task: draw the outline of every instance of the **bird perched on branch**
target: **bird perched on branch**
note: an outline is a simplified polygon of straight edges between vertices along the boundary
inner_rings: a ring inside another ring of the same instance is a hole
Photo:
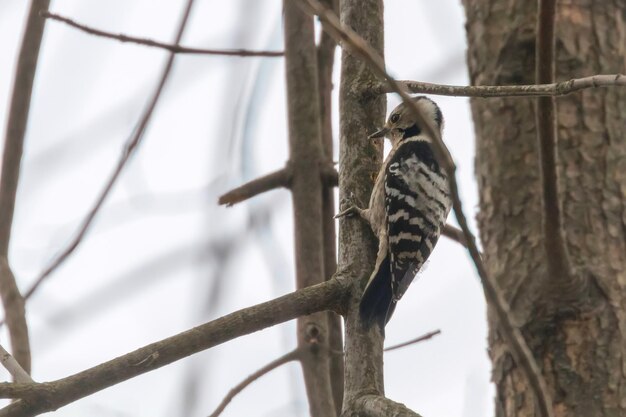
[[[447,178],[437,161],[433,152],[431,143],[433,139],[427,136],[425,127],[418,122],[413,110],[403,103],[392,111],[384,127],[369,138],[387,137],[391,142],[392,147],[379,172],[370,198],[369,207],[364,209],[352,205],[335,217],[358,215],[369,223],[379,240],[377,260],[360,303],[360,314],[365,325],[369,327],[376,322],[383,329],[393,313],[395,306],[431,253],[441,233],[451,206],[451,201]],[[442,113],[436,103],[424,96],[412,97],[422,116],[441,132],[443,125]]]

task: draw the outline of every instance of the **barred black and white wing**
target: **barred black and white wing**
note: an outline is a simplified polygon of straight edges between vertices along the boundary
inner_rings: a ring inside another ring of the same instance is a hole
[[[412,281],[431,253],[438,239],[450,209],[451,202],[446,178],[436,161],[428,141],[411,138],[403,143],[397,150],[387,166],[385,173],[385,205],[387,225],[388,253],[387,258],[380,264],[375,276],[368,283],[361,305],[361,315],[368,324],[375,321],[384,327],[394,311],[396,302],[401,298]]]

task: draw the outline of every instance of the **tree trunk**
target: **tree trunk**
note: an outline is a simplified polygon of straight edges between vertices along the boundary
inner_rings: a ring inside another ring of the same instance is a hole
[[[377,250],[377,240],[366,223],[357,218],[342,218],[339,223],[339,243],[338,270],[350,277],[353,286],[345,318],[345,368],[343,416],[355,414],[356,401],[365,394],[384,395],[383,364],[383,336],[376,327],[364,332],[358,317],[358,307],[363,289],[372,270]],[[384,122],[386,99],[385,95],[371,94],[367,88],[377,79],[360,58],[343,49],[341,64],[341,78],[339,98],[340,122],[339,179],[340,202],[347,198],[360,207],[366,207],[382,158],[382,143],[368,140],[368,135],[379,128]],[[383,0],[340,0],[341,23],[351,28],[366,40],[382,56],[384,41]]]
[[[540,187],[533,99],[473,99],[472,106],[476,135],[476,172],[480,193],[480,210],[478,219],[487,267],[500,284],[547,381],[554,403],[555,416],[626,416],[626,90],[622,88],[588,90],[556,99],[557,111],[559,193],[563,210],[564,234],[575,272],[582,275],[591,285],[585,299],[569,308],[551,312],[543,307],[547,277],[542,240]],[[477,85],[534,84],[536,2],[493,0],[463,0],[467,15],[468,59],[471,83]],[[601,73],[626,73],[626,2],[594,0],[557,2],[556,33],[556,82]],[[496,328],[494,320],[490,319],[490,354],[494,365],[493,379],[497,386],[496,416],[535,416],[534,402],[524,376],[513,360]]]

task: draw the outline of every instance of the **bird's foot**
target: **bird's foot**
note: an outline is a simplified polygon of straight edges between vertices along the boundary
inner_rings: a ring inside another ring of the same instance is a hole
[[[354,197],[352,193],[349,193],[349,197],[342,199],[340,206],[347,207],[334,216],[335,219],[346,217],[352,217],[360,214],[362,210],[352,203]]]
[[[345,217],[351,217],[355,216],[359,214],[359,208],[355,206],[349,206],[348,208],[335,215],[334,218],[337,219]]]

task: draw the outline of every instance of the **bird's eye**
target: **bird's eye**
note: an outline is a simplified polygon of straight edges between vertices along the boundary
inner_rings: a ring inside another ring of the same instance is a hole
[[[396,123],[399,120],[400,116],[400,115],[396,113],[397,114],[393,114],[390,118],[390,120],[392,123]]]

